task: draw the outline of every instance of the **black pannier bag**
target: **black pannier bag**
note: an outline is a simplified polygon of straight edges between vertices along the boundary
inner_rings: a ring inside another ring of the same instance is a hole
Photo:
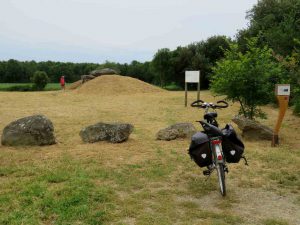
[[[207,135],[205,133],[201,132],[197,132],[197,133],[193,135],[191,139],[191,143],[188,151],[191,158],[195,161],[198,166],[203,167],[207,166],[211,164],[212,164],[212,153],[210,149],[209,139]]]
[[[223,137],[222,144],[223,152],[225,156],[226,162],[231,163],[238,163],[243,156],[244,150],[244,146],[243,142],[239,139],[234,129],[231,125],[227,124],[223,130],[222,128]]]

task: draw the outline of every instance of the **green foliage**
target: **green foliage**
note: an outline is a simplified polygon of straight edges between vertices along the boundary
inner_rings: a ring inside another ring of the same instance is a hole
[[[294,110],[293,111],[295,115],[300,116],[300,98],[299,95],[295,101],[294,106]]]
[[[163,48],[165,49],[161,49],[156,53],[152,62],[153,66],[154,66],[157,77],[156,78],[158,82],[161,87],[164,87],[166,82],[168,79],[168,75],[170,75],[171,61],[171,53],[169,49],[167,48]]]
[[[0,86],[0,91],[18,91],[22,92],[29,91],[35,91],[32,86],[34,85],[31,83],[1,83]],[[59,83],[48,83],[44,89],[44,91],[48,91],[61,90],[61,87]]]
[[[177,85],[184,87],[185,70],[201,70],[201,88],[208,88],[209,80],[209,75],[211,72],[211,68],[216,64],[217,60],[223,58],[224,54],[224,50],[229,48],[230,39],[224,36],[213,36],[204,41],[193,43],[185,47],[177,47],[173,52],[168,49],[160,49],[155,55],[152,62],[152,65],[155,73],[154,73],[156,80],[161,86],[165,86],[165,84],[173,82]]]
[[[261,47],[267,45],[271,48],[278,54],[286,56],[290,54],[293,50],[295,45],[295,38],[299,38],[300,34],[300,0],[284,0],[280,1],[276,0],[261,0],[248,12],[247,17],[250,21],[249,27],[245,30],[240,31],[237,36],[238,36],[238,41],[242,49],[246,49],[246,43],[245,38],[256,37],[260,37],[257,44]]]
[[[27,91],[31,91],[32,89],[32,85],[29,83],[22,83],[24,84],[19,83],[15,84],[16,83],[3,83],[5,84],[0,84],[0,91],[23,91],[21,92]]]
[[[291,84],[291,104],[295,106],[294,109],[294,113],[299,116],[300,108],[299,110],[300,94],[300,53],[299,49],[300,43],[299,45],[299,40],[295,40],[297,43],[297,45],[293,51],[290,56],[285,57],[285,58],[279,55],[276,55],[276,59],[281,63],[282,63],[287,72],[287,75],[288,83]]]
[[[274,95],[274,86],[276,83],[283,82],[283,78],[284,71],[281,65],[275,61],[272,55],[272,51],[268,47],[260,48],[256,47],[257,39],[253,37],[253,39],[248,40],[247,48],[249,49],[245,54],[239,52],[237,44],[232,44],[230,50],[227,50],[225,54],[225,58],[217,63],[216,67],[213,68],[212,90],[219,94],[226,95],[229,100],[236,101],[241,104],[240,113],[246,117],[252,119],[255,117],[265,117],[265,114],[257,107],[266,104],[270,102]]]
[[[239,49],[244,53],[247,49],[247,38],[254,37],[258,38],[257,46],[262,47],[266,45],[274,50],[273,54],[276,58],[278,62],[283,64],[287,72],[285,81],[291,85],[291,104],[294,104],[294,113],[297,115],[299,111],[299,101],[298,99],[300,95],[300,55],[299,51],[300,43],[299,39],[300,35],[300,0],[285,0],[281,1],[275,0],[261,0],[248,12],[247,18],[250,20],[250,24],[248,28],[240,31],[237,35],[237,41],[239,45]]]
[[[44,71],[36,71],[31,78],[31,80],[34,84],[33,87],[34,89],[39,91],[43,90],[49,81],[49,79],[47,75]]]
[[[15,85],[8,88],[7,87],[7,91],[19,91],[21,92],[32,91],[32,85],[27,84],[25,85]]]
[[[63,75],[65,76],[68,82],[71,82],[79,80],[81,75],[86,74],[100,66],[100,64],[86,63],[68,63],[48,61],[44,62],[27,61],[23,62],[11,59],[7,61],[0,61],[0,83],[26,83],[30,82],[30,76],[36,71],[45,71],[47,74],[51,82],[59,82],[59,78]]]
[[[179,91],[183,89],[179,86],[175,84],[177,83],[173,82],[172,83],[165,86],[164,89],[171,91]]]

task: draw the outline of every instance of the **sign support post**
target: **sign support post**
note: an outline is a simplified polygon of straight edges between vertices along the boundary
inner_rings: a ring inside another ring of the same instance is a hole
[[[199,81],[197,85],[197,100],[200,100],[200,70],[199,72]]]
[[[284,116],[286,111],[288,107],[290,91],[290,84],[277,84],[275,89],[275,93],[277,97],[277,99],[279,103],[279,112],[277,122],[274,129],[273,137],[271,146],[274,147],[278,145],[279,143],[279,132]]]
[[[188,93],[187,95],[188,89],[188,83],[197,83],[197,100],[201,99],[200,98],[200,71],[185,71],[185,107],[187,107],[187,99]]]
[[[185,107],[187,107],[187,82],[185,82]]]

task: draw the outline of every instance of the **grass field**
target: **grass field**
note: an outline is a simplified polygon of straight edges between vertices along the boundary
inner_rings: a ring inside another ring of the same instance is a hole
[[[158,130],[176,122],[192,122],[200,129],[194,121],[202,118],[203,112],[196,109],[184,106],[184,92],[171,92],[110,96],[85,95],[70,91],[56,91],[52,92],[0,92],[0,133],[9,122],[19,118],[35,114],[44,114],[53,121],[58,144],[44,147],[10,147],[0,146],[0,224],[136,224],[140,225],[159,224],[178,224],[229,225],[234,224],[293,225],[300,224],[300,119],[295,117],[288,111],[281,130],[281,145],[277,148],[271,148],[269,141],[254,142],[245,140],[246,152],[250,166],[246,167],[242,162],[229,166],[227,181],[228,197],[222,198],[217,189],[217,181],[215,172],[208,181],[202,174],[202,170],[191,161],[187,153],[189,140],[178,140],[167,142],[155,140],[155,135]],[[79,136],[79,131],[84,127],[101,121],[106,122],[118,121],[132,123],[136,128],[127,143],[113,144],[104,142],[84,145]],[[219,111],[219,123],[224,126],[238,111],[238,105],[231,105],[229,108]],[[264,107],[270,118],[263,123],[273,126],[277,116],[277,110],[269,107]],[[201,92],[201,98],[208,101],[216,101],[209,91]],[[196,94],[191,93],[189,97],[189,103]]]
[[[9,88],[17,86],[21,87],[28,86],[32,85],[32,83],[0,83],[0,91],[7,91]],[[60,90],[61,88],[59,83],[48,83],[45,88],[45,91],[49,91]],[[67,86],[69,85],[67,84],[66,84]]]

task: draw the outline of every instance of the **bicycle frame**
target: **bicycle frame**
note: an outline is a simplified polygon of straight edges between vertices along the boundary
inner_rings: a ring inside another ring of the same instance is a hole
[[[204,175],[210,175],[213,170],[216,169],[218,177],[218,181],[220,186],[220,191],[223,197],[224,196],[226,195],[225,172],[228,172],[228,169],[226,165],[226,160],[225,162],[222,146],[222,133],[219,132],[218,128],[218,124],[216,119],[217,113],[214,118],[210,117],[205,117],[210,119],[205,119],[206,123],[206,124],[200,121],[199,121],[209,137],[210,151],[211,149],[212,155],[212,165],[208,165],[208,173],[204,173]],[[210,113],[209,110],[212,106],[212,103],[206,103],[205,106],[205,113],[204,117]],[[213,125],[209,127],[208,125]],[[215,110],[212,111],[215,112]]]

